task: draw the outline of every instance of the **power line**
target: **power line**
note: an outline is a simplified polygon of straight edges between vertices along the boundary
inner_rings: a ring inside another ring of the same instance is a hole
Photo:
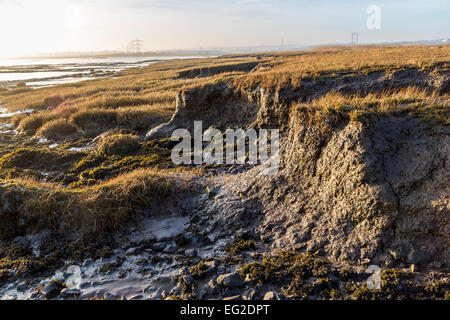
[[[351,43],[352,47],[354,45],[358,45],[359,39],[359,33],[355,32],[351,34]]]

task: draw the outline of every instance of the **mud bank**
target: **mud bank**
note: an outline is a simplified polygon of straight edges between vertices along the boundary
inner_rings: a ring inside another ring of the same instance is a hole
[[[194,120],[202,120],[205,127],[226,128],[237,124],[241,127],[268,126],[281,128],[283,132],[282,153],[283,164],[279,175],[267,178],[259,176],[256,169],[244,173],[224,186],[236,194],[247,194],[252,212],[261,212],[249,220],[259,219],[260,224],[252,227],[260,234],[262,241],[275,248],[295,248],[307,251],[320,251],[336,262],[354,264],[369,262],[390,267],[397,263],[416,264],[440,267],[449,265],[449,234],[450,192],[449,179],[450,141],[448,125],[429,124],[421,117],[408,113],[408,102],[405,108],[386,113],[370,112],[357,120],[342,116],[325,115],[320,123],[314,123],[308,110],[290,107],[293,101],[307,101],[330,92],[350,92],[362,95],[413,86],[433,92],[448,93],[449,72],[438,74],[416,69],[396,71],[390,74],[379,72],[342,79],[319,80],[314,84],[303,83],[300,88],[271,90],[261,88],[246,90],[233,88],[222,83],[180,92],[177,97],[177,108],[170,122],[157,127],[147,134],[147,140],[168,135],[176,128],[191,128]],[[236,213],[229,212],[221,222],[226,225],[235,220]]]
[[[182,180],[180,172],[170,170],[157,185],[151,175],[135,188],[124,187],[136,180],[134,175],[125,181],[114,180],[117,185],[102,184],[103,175],[86,191],[95,191],[91,201],[66,195],[66,186],[41,194],[42,188],[28,189],[20,185],[0,185],[0,219],[13,235],[0,244],[0,299],[375,299],[449,299],[450,195],[450,133],[448,122],[449,73],[417,68],[403,68],[390,72],[382,71],[305,79],[297,86],[266,87],[262,84],[252,87],[224,81],[179,91],[176,100],[176,110],[170,121],[154,128],[140,142],[142,151],[170,155],[169,148],[152,148],[162,138],[168,138],[177,127],[191,130],[195,120],[202,120],[204,130],[211,126],[219,129],[264,127],[281,129],[281,168],[275,176],[262,176],[259,166],[229,167],[183,168],[195,176],[196,188]],[[97,237],[85,237],[75,232],[62,232],[61,226],[77,226],[72,218],[89,217],[79,226],[102,226],[97,221],[110,224],[118,215],[104,215],[104,207],[122,209],[124,214],[120,224],[97,230]],[[385,99],[398,90],[412,87],[426,91],[426,98],[414,91],[408,92],[397,101],[369,102],[356,99],[356,103],[364,102],[366,106],[350,105],[352,93],[362,98],[374,93]],[[366,269],[371,265],[381,266],[381,290],[368,290]],[[332,92],[348,98],[344,105],[319,107],[315,103]],[[205,77],[231,70],[219,68],[207,71],[198,68],[182,77]],[[24,194],[31,198],[40,197],[30,205],[23,206]],[[95,168],[95,161],[86,161],[86,171]],[[159,195],[156,190],[166,191],[167,181],[175,187]],[[46,206],[33,205],[49,198]],[[244,73],[252,66],[241,66]],[[62,208],[65,215],[54,214]]]

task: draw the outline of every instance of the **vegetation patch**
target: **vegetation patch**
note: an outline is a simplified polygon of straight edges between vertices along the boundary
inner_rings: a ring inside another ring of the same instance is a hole
[[[42,137],[52,140],[57,140],[69,138],[73,138],[77,134],[78,130],[76,126],[64,119],[58,119],[46,123],[37,131],[36,135]]]
[[[282,251],[278,254],[273,256],[263,258],[262,262],[253,262],[243,266],[240,271],[244,277],[248,275],[252,281],[261,286],[267,283],[274,283],[278,285],[283,286],[286,293],[291,296],[298,297],[305,297],[312,294],[312,288],[304,281],[310,277],[320,278],[325,279],[332,270],[329,263],[315,254],[307,253],[298,253],[294,251]],[[327,292],[323,291],[324,295]]]
[[[101,139],[99,143],[98,150],[100,154],[108,156],[115,155],[126,155],[132,153],[136,151],[140,148],[139,141],[139,137],[132,135],[118,134],[116,135],[108,136]]]
[[[240,237],[238,237],[234,239],[232,243],[228,244],[225,249],[230,255],[234,256],[244,251],[250,250],[255,248],[255,242],[251,240],[246,240]]]
[[[175,184],[169,174],[160,170],[141,169],[131,172],[102,183],[91,186],[74,189],[63,188],[57,185],[49,183],[45,184],[31,179],[19,179],[11,180],[0,186],[0,198],[3,203],[7,203],[8,207],[3,210],[0,218],[3,222],[2,227],[4,234],[0,234],[1,238],[16,236],[18,232],[49,229],[61,235],[76,232],[85,236],[94,235],[117,230],[136,218],[136,211],[144,210],[151,213],[152,207],[160,204],[170,196],[185,191],[189,184]]]
[[[76,177],[71,185],[73,187],[78,187],[84,185],[90,185],[116,176],[120,174],[140,168],[155,168],[166,169],[173,166],[171,159],[171,146],[174,144],[169,139],[141,143],[138,150],[134,151],[134,155],[114,155],[108,156],[103,153],[90,153],[84,158],[75,164],[69,171],[70,176]]]
[[[24,117],[19,123],[18,129],[22,132],[29,134],[34,134],[46,123],[51,121],[55,119],[55,115],[50,112],[39,112],[41,113],[37,113]]]
[[[412,86],[407,88],[390,91],[386,90],[381,93],[372,93],[365,95],[354,94],[348,95],[335,92],[329,92],[324,96],[316,99],[308,103],[293,104],[293,115],[303,117],[306,122],[310,125],[318,127],[334,126],[344,121],[353,121],[362,123],[369,127],[378,117],[383,116],[408,114],[412,117],[416,117],[421,118],[430,123],[444,125],[448,125],[450,117],[450,96],[447,94],[440,94],[436,92],[432,92]]]
[[[17,173],[22,174],[35,170],[39,171],[42,170],[47,170],[49,171],[54,170],[61,171],[72,166],[76,161],[82,158],[85,154],[61,150],[53,150],[46,148],[20,148],[7,154],[0,158],[0,167],[3,176],[15,176]]]
[[[82,130],[83,130],[89,135],[92,131],[94,135],[100,133],[103,131],[108,129],[113,128],[117,125],[117,116],[115,110],[110,110],[94,109],[92,110],[81,110],[73,114],[70,118],[70,122],[72,123]]]

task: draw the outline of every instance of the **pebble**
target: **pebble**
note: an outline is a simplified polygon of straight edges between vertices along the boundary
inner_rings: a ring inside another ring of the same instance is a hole
[[[135,247],[133,248],[129,248],[126,253],[127,257],[128,256],[138,255],[143,252],[143,249],[139,247]]]
[[[220,275],[217,279],[217,283],[222,286],[227,287],[235,287],[240,288],[238,287],[243,287],[244,283],[239,273],[235,272],[233,273],[226,274]]]
[[[186,240],[191,241],[194,239],[194,235],[193,232],[186,232],[184,236]]]
[[[21,292],[25,292],[26,290],[29,286],[26,282],[22,282],[18,284],[16,288],[17,290],[17,291]]]
[[[167,245],[166,242],[158,242],[154,244],[153,243],[152,249],[153,247],[153,250],[159,251],[163,250],[166,246]]]
[[[61,292],[61,294],[62,296],[67,298],[68,297],[76,297],[81,295],[81,291],[77,289],[72,289],[64,288]]]
[[[52,282],[48,284],[41,290],[41,294],[46,297],[49,298],[51,298],[59,294],[60,292],[60,287],[54,282]]]
[[[163,251],[164,253],[168,253],[172,254],[176,252],[177,252],[177,246],[173,243],[170,244],[165,247]]]
[[[185,255],[189,257],[193,257],[197,256],[197,250],[195,249],[187,249],[189,250],[185,250]]]
[[[276,294],[272,291],[268,291],[270,292],[266,292],[266,294],[264,296],[263,300],[277,300],[276,298]]]

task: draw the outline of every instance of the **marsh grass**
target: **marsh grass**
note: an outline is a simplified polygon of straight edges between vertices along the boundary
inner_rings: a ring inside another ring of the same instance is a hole
[[[291,52],[276,56],[268,62],[269,67],[247,75],[236,77],[234,82],[237,86],[247,88],[260,85],[265,88],[282,87],[299,87],[303,81],[314,81],[319,78],[324,77],[334,78],[359,74],[366,75],[375,72],[381,72],[387,74],[391,74],[397,71],[408,69],[428,70],[439,72],[449,69],[450,45],[440,46],[398,46],[394,47],[386,46],[333,47],[316,49],[311,51]]]
[[[46,123],[37,131],[36,135],[42,137],[53,140],[63,140],[67,138],[73,138],[77,134],[78,130],[76,126],[65,119],[57,119]]]
[[[108,136],[101,139],[97,149],[100,154],[108,156],[115,155],[125,155],[136,151],[140,148],[139,141],[139,137],[132,135],[118,134],[116,135]]]
[[[435,124],[439,124],[444,125],[449,124],[450,108],[450,94],[441,94],[412,86],[394,90],[385,90],[380,93],[370,93],[366,95],[361,95],[357,94],[347,95],[336,92],[329,92],[325,95],[310,102],[306,103],[297,103],[293,104],[293,111],[306,115],[307,120],[310,125],[319,126],[323,125],[327,119],[332,119],[335,123],[345,119],[363,122],[369,124],[371,116],[403,114],[408,114],[414,117],[420,117]]]
[[[136,209],[144,209],[151,214],[151,208],[163,203],[170,196],[174,197],[187,190],[189,182],[180,183],[180,176],[176,182],[170,174],[161,170],[140,169],[92,186],[75,189],[67,189],[51,183],[45,183],[29,178],[14,179],[5,181],[0,187],[0,196],[2,200],[11,203],[8,213],[2,216],[3,228],[19,231],[23,228],[37,230],[50,229],[63,234],[76,232],[86,236],[119,229],[135,218]],[[0,233],[0,237],[6,235]]]
[[[0,96],[0,103],[10,110],[33,109],[41,112],[14,120],[20,130],[32,134],[39,130],[45,123],[55,119],[67,118],[81,130],[86,130],[99,124],[111,129],[113,125],[130,126],[143,130],[145,121],[149,120],[150,125],[166,120],[175,107],[175,98],[178,91],[218,82],[224,82],[244,89],[259,86],[269,89],[286,87],[293,88],[301,87],[303,82],[314,82],[320,79],[330,78],[338,80],[347,77],[368,75],[375,72],[380,72],[386,75],[407,69],[424,70],[438,74],[449,69],[450,45],[439,46],[384,46],[336,47],[320,48],[309,51],[242,55],[207,59],[177,60],[156,63],[144,68],[126,70],[117,78],[92,80],[23,92],[1,91]],[[178,74],[200,69],[218,68],[226,71],[210,77],[178,79]],[[247,62],[259,62],[261,67],[251,73],[239,72],[226,72],[227,68],[233,65]],[[146,111],[141,120],[136,117],[137,110]],[[151,109],[158,117],[152,118]],[[130,109],[130,114],[125,113],[124,109]],[[100,118],[105,117],[104,124]],[[91,118],[92,126],[88,124]]]
[[[44,112],[36,113],[25,117],[20,120],[18,127],[19,131],[29,134],[34,134],[43,126],[48,122],[52,121],[52,120],[56,119],[56,115],[52,114],[51,112],[45,111]]]

